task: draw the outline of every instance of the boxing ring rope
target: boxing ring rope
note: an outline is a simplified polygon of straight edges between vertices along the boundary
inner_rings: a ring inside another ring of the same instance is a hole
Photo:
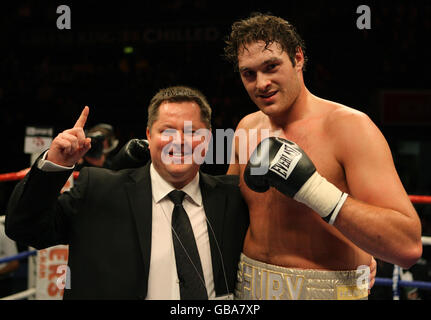
[[[37,250],[31,250],[27,251],[21,252],[16,255],[8,256],[10,257],[0,258],[0,264],[3,263],[5,263],[16,260],[20,260],[28,257],[29,256],[35,255],[37,254]]]
[[[427,290],[431,290],[431,282],[423,281],[409,281],[400,279],[402,271],[401,267],[394,265],[393,278],[384,278],[376,277],[375,281],[375,285],[387,286],[391,286],[393,291],[393,300],[399,300],[400,296],[399,292],[401,287],[413,287]],[[30,169],[30,167],[17,172],[0,174],[0,182],[11,181],[15,181],[23,179]],[[35,295],[36,291],[36,288],[29,288],[29,289],[12,295],[7,297],[0,297],[0,300],[15,300],[24,299]],[[16,255],[0,259],[0,263],[9,262],[9,261],[23,259],[37,254],[37,250],[31,250],[22,252]],[[431,196],[425,195],[408,195],[413,204],[431,204]],[[431,245],[431,237],[422,236],[422,245]],[[73,178],[76,179],[79,175],[79,171],[73,171]],[[0,216],[0,223],[4,223],[5,219],[5,216]]]
[[[0,298],[0,300],[20,300],[28,298],[35,295],[36,293],[36,288],[31,288],[21,292],[5,297]]]

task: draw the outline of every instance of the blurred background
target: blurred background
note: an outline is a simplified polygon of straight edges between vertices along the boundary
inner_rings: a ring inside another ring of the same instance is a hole
[[[313,94],[360,110],[368,114],[384,134],[392,150],[396,167],[408,193],[431,195],[431,94],[429,76],[431,71],[429,37],[431,33],[431,3],[427,1],[268,1],[185,0],[163,1],[65,1],[9,1],[0,3],[0,136],[2,140],[0,163],[0,173],[15,172],[30,166],[30,155],[24,153],[25,128],[29,126],[53,128],[54,136],[73,125],[85,105],[91,106],[87,127],[102,123],[111,124],[120,147],[131,138],[145,138],[148,100],[161,88],[172,85],[186,85],[198,88],[207,96],[213,109],[213,129],[234,129],[241,118],[257,109],[248,96],[232,66],[222,58],[225,37],[234,21],[257,11],[281,16],[294,24],[305,41],[309,61],[304,76],[307,87]],[[67,4],[71,11],[71,30],[57,30],[57,6]],[[356,23],[359,15],[356,10],[363,3],[371,8],[371,30],[358,30]],[[416,205],[422,221],[424,235],[430,235],[431,205]],[[0,215],[4,213],[14,182],[2,182],[0,186]],[[427,259],[429,253],[424,246],[424,262],[416,273],[429,281],[431,275]],[[203,171],[220,175],[226,171],[228,165],[205,165]],[[375,291],[375,296],[385,296],[390,288]],[[386,266],[381,262],[379,271],[383,276]]]

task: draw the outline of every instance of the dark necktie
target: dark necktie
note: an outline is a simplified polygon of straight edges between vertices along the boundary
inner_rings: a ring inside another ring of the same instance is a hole
[[[185,194],[183,191],[178,190],[174,190],[167,195],[173,201],[174,205],[172,216],[172,233],[177,269],[178,277],[180,281],[180,296],[182,300],[201,300],[208,299],[201,263],[194,235],[188,216],[182,204]]]

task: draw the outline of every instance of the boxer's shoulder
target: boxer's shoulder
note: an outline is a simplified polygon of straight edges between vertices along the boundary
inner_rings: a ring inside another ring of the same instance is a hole
[[[339,133],[340,130],[355,131],[368,128],[369,126],[373,124],[372,120],[363,112],[344,105],[332,102],[327,112],[324,123],[326,128],[329,132]]]
[[[356,151],[363,150],[369,146],[384,143],[384,138],[381,132],[368,115],[361,111],[345,106],[337,104],[327,115],[325,118],[323,128],[329,139],[334,147],[335,152],[340,159],[345,157],[347,155],[354,155]]]
[[[258,111],[253,113],[249,114],[242,118],[237,127],[237,129],[253,129],[263,127],[269,123],[268,117],[262,112]]]

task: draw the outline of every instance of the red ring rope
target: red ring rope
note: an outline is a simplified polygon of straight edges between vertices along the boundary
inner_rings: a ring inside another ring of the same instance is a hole
[[[23,179],[30,169],[31,168],[27,168],[20,171],[12,173],[8,173],[0,174],[0,182],[7,181],[14,181]]]
[[[419,195],[409,195],[409,197],[412,203],[419,204],[431,204],[431,196]]]
[[[17,172],[0,174],[0,182],[7,181],[14,181],[23,179],[30,169],[31,168],[27,168]],[[409,197],[412,203],[419,204],[431,204],[431,196],[423,195],[409,195]],[[79,172],[74,170],[73,175],[75,180],[79,175]]]

